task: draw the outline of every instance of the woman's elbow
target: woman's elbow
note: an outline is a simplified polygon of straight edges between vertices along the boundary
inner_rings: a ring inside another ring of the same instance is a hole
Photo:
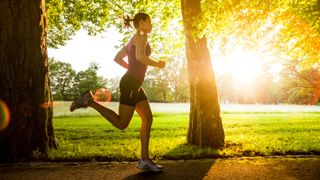
[[[114,60],[115,62],[119,62],[120,61],[120,57],[119,56],[115,56]]]

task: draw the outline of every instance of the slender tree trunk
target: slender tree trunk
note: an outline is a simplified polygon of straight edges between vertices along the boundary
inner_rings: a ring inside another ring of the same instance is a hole
[[[164,102],[167,102],[166,96],[167,98],[166,93],[166,92],[167,91],[163,90],[163,96]]]
[[[0,97],[7,105],[11,114],[10,123],[8,127],[0,132],[0,160],[19,160],[22,158],[29,157],[35,149],[45,153],[51,147],[56,147],[56,145],[52,123],[52,98],[49,84],[48,69],[48,63],[46,39],[46,25],[45,0],[0,0],[0,85]]]
[[[200,0],[181,0],[182,11],[185,34],[186,42],[186,49],[188,66],[190,89],[191,96],[190,103],[190,108],[188,137],[188,143],[189,143],[201,146],[208,146],[216,148],[221,148],[224,144],[224,132],[220,115],[220,106],[218,101],[218,97],[216,84],[209,53],[207,46],[207,42],[206,38],[198,38],[193,35],[195,31],[194,25],[194,18],[201,14]]]

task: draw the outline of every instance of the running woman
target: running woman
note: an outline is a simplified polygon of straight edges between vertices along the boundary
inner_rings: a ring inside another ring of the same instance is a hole
[[[130,19],[129,17],[125,18],[125,26],[130,26],[130,21],[133,21],[136,32],[126,46],[118,52],[114,59],[119,65],[127,69],[127,71],[121,79],[120,82],[120,97],[119,114],[101,105],[95,101],[91,92],[88,92],[84,94],[78,99],[73,102],[70,107],[70,111],[73,111],[79,108],[91,107],[100,113],[102,116],[116,127],[122,130],[128,127],[135,110],[142,120],[140,132],[141,144],[141,158],[138,162],[137,168],[154,172],[162,172],[163,167],[154,163],[149,157],[149,152],[148,152],[150,133],[153,118],[148,99],[144,90],[141,86],[144,80],[148,65],[160,68],[165,68],[165,61],[155,61],[150,59],[149,57],[151,50],[148,40],[148,35],[152,30],[152,25],[150,15],[143,13],[139,13],[134,16],[134,19]],[[128,63],[123,59],[128,56]]]

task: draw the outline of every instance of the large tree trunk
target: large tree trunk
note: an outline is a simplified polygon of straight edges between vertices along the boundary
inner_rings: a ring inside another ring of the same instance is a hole
[[[188,133],[188,143],[201,146],[209,146],[215,148],[221,148],[224,144],[224,132],[220,115],[220,106],[218,101],[218,97],[216,84],[209,53],[207,46],[207,42],[206,38],[200,38],[193,36],[195,29],[193,25],[194,23],[194,17],[197,17],[201,13],[200,0],[181,0],[182,11],[186,43],[186,48],[188,67],[191,97],[190,102],[189,128]]]
[[[10,123],[8,127],[0,132],[0,160],[18,160],[30,156],[35,150],[46,153],[50,147],[56,147],[56,145],[52,123],[52,98],[49,84],[48,69],[47,47],[46,42],[46,31],[45,0],[0,0],[0,65],[0,97],[7,105],[11,114]]]

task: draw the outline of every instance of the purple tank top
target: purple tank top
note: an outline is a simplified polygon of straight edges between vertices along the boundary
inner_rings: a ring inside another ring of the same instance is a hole
[[[142,83],[144,81],[145,75],[147,69],[147,65],[140,63],[136,58],[136,46],[132,44],[132,38],[127,45],[126,48],[128,55],[128,67],[127,74],[128,74],[136,79]],[[150,56],[151,52],[151,48],[149,44],[149,42],[146,47],[146,51],[145,51],[147,56]]]

